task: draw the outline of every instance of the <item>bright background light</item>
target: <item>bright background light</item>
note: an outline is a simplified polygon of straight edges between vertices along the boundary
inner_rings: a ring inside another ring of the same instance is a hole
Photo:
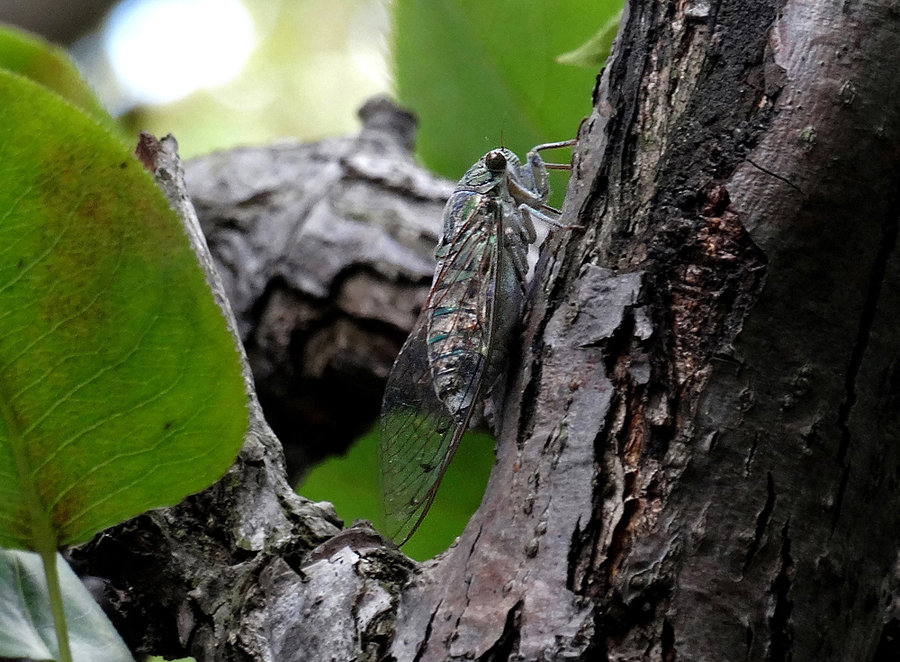
[[[160,104],[176,101],[199,89],[208,89],[224,84],[240,73],[254,49],[256,42],[252,18],[240,0],[125,0],[112,11],[104,30],[104,40],[113,70],[135,103]]]
[[[355,113],[370,95],[389,92],[387,41],[389,23],[386,0],[123,0],[112,9],[100,27],[71,46],[72,54],[105,105],[135,136],[140,129],[158,135],[175,134],[184,158],[247,144],[263,144],[287,137],[309,142],[326,136],[356,133],[360,125]]]

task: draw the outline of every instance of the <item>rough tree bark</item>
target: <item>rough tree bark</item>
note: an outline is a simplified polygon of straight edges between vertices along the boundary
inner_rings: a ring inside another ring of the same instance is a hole
[[[900,307],[900,267],[896,253],[900,149],[900,12],[890,1],[755,0],[635,0],[627,5],[614,52],[594,92],[594,110],[581,130],[564,213],[585,230],[556,234],[545,248],[521,349],[512,366],[499,424],[498,457],[481,507],[453,548],[426,564],[412,564],[364,524],[338,533],[326,509],[293,497],[278,472],[277,448],[252,442],[220,485],[168,511],[150,514],[98,540],[85,552],[95,572],[109,578],[130,641],[172,653],[189,650],[203,660],[446,660],[895,660],[900,656],[898,603],[900,519],[900,334],[894,319]]]

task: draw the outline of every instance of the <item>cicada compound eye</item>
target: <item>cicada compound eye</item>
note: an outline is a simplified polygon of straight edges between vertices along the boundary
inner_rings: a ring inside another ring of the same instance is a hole
[[[485,165],[490,171],[499,172],[505,170],[507,163],[507,158],[501,150],[492,150],[485,155]]]

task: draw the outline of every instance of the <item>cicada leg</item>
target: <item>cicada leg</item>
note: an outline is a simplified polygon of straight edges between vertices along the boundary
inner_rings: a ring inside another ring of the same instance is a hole
[[[534,152],[538,152],[551,149],[556,149],[575,146],[577,143],[577,138],[563,141],[544,143],[534,147],[531,151]]]
[[[568,140],[542,144],[535,147],[528,153],[527,158],[528,163],[531,164],[533,158],[540,159],[544,169],[549,170],[555,169],[560,170],[571,170],[571,163],[560,164],[543,162],[539,154],[541,151],[575,146],[577,143],[577,139],[572,139]]]
[[[545,163],[539,153],[541,150],[556,149],[575,145],[576,140],[570,140],[538,145],[528,152],[525,163],[516,169],[516,176],[510,179],[510,191],[517,203],[524,203],[535,209],[544,205],[549,195],[549,184],[548,169],[571,169],[571,165]]]
[[[543,211],[540,209],[545,209],[555,213],[558,217],[561,212],[547,205],[542,205],[539,210],[526,204],[521,204],[518,208],[522,215],[529,219],[529,223],[532,223],[531,218],[536,218],[547,224],[560,229],[573,230],[584,229],[583,226],[563,224],[550,216]]]

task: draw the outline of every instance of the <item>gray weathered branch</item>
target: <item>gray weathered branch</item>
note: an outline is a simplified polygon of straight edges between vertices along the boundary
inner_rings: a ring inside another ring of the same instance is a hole
[[[186,164],[187,184],[236,315],[267,417],[285,447],[290,476],[300,475],[308,465],[328,455],[342,452],[374,422],[387,373],[425,298],[434,268],[434,252],[442,208],[454,185],[422,170],[411,158],[414,119],[382,98],[368,103],[361,112],[365,125],[359,137],[326,140],[308,145],[290,144],[241,149],[196,159]]]

